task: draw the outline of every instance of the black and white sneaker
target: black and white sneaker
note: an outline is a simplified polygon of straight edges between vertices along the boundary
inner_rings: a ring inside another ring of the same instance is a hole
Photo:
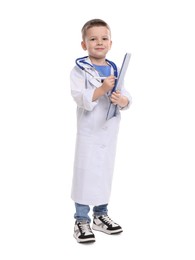
[[[101,215],[103,216],[95,216],[93,220],[93,224],[92,227],[94,230],[101,231],[107,234],[117,234],[122,232],[123,231],[120,225],[119,225],[113,221],[106,215]]]
[[[77,242],[82,243],[91,242],[95,242],[95,237],[93,233],[89,224],[90,223],[84,222],[75,222],[74,230],[74,234],[73,235],[77,241]]]

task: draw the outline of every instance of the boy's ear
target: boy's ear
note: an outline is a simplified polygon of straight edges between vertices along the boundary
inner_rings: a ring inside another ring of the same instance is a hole
[[[83,50],[87,50],[86,45],[84,41],[82,41],[81,43],[81,47],[82,45]]]
[[[110,50],[112,46],[112,41],[110,41]]]

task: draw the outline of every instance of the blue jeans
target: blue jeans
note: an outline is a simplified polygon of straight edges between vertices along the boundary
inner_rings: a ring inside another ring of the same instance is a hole
[[[77,203],[75,203],[76,213],[75,211],[74,218],[78,221],[87,221],[89,224],[91,221],[91,219],[88,214],[90,210],[90,206],[89,205],[85,205]],[[107,208],[108,204],[102,204],[104,205],[94,206],[93,209],[93,216],[96,216],[107,215],[108,210]]]

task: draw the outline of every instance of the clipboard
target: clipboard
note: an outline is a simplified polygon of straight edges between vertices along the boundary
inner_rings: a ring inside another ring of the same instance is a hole
[[[115,87],[113,88],[112,92],[117,90],[121,90],[121,89],[125,76],[130,60],[131,57],[131,53],[126,53],[123,60],[119,75],[116,81]],[[114,116],[116,116],[116,111],[118,107],[119,106],[112,104],[110,101],[110,103],[107,115],[106,120],[108,120]]]

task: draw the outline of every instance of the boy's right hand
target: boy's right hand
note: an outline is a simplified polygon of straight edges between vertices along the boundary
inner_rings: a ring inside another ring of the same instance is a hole
[[[105,93],[106,93],[113,89],[115,82],[115,76],[113,75],[112,75],[108,76],[108,77],[104,79],[102,86],[101,86]]]

